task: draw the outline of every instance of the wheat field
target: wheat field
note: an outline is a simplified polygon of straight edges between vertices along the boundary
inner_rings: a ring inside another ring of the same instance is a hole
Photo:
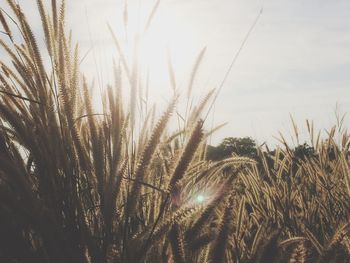
[[[0,62],[0,262],[172,262],[176,263],[193,262],[260,262],[301,262],[350,262],[350,137],[340,120],[323,139],[314,128],[312,122],[306,122],[314,152],[308,155],[299,156],[281,136],[281,144],[274,152],[260,146],[256,160],[234,155],[224,160],[210,162],[206,157],[208,138],[214,130],[206,130],[205,111],[210,105],[214,92],[209,92],[197,107],[190,107],[184,124],[173,130],[169,119],[175,118],[179,96],[174,86],[174,95],[159,117],[152,108],[144,112],[142,119],[136,112],[138,75],[135,71],[136,65],[130,65],[122,53],[114,71],[115,82],[103,91],[103,112],[95,112],[91,96],[94,85],[88,81],[79,68],[80,52],[65,26],[65,3],[52,0],[49,8],[45,7],[42,0],[37,0],[45,41],[45,50],[39,47],[31,25],[21,7],[13,0],[7,0],[8,9],[1,7],[0,18],[2,29],[0,45],[7,58]],[[122,84],[128,85],[131,93],[129,105],[123,99]],[[21,35],[20,42],[12,36],[15,30]],[[140,122],[142,129],[136,130],[135,122]],[[119,40],[114,36],[117,50]],[[44,62],[45,57],[49,57],[49,63]],[[295,137],[299,136],[295,125]]]

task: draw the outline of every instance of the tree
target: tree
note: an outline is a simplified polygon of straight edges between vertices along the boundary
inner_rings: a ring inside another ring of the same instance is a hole
[[[250,157],[251,158],[256,159],[257,155],[257,150],[255,141],[249,137],[235,138],[233,137],[229,137],[224,139],[223,140],[217,147],[208,145],[208,150],[207,159],[217,161],[217,160],[221,160],[229,157],[233,155],[231,154],[236,154],[240,156]]]
[[[314,147],[310,146],[306,143],[299,145],[294,149],[294,156],[300,159],[305,160],[314,156],[315,155],[315,151]]]

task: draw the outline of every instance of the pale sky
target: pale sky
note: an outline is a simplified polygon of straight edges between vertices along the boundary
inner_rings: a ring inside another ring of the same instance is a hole
[[[151,91],[155,99],[163,102],[167,100],[171,91],[167,73],[165,54],[165,45],[169,48],[179,88],[185,90],[194,60],[203,47],[208,47],[194,87],[194,94],[203,96],[209,89],[218,87],[232,59],[262,7],[263,12],[258,23],[251,34],[215,104],[214,117],[210,117],[207,126],[228,122],[227,126],[216,132],[212,142],[216,143],[228,136],[250,136],[262,143],[263,141],[276,142],[272,137],[280,131],[288,135],[291,130],[289,114],[294,116],[299,126],[303,126],[306,118],[314,120],[317,128],[329,128],[334,122],[334,109],[337,102],[342,112],[350,112],[350,0],[264,0],[162,0],[153,24],[146,49],[146,57],[153,62],[150,68],[150,76],[153,87]],[[110,66],[116,52],[107,29],[107,21],[121,38],[125,37],[122,21],[124,1],[110,0],[67,0],[67,26],[72,28],[76,39],[80,44],[82,55],[94,45],[94,51],[89,53],[81,66],[87,74],[96,74],[96,66],[99,72],[104,72],[100,80],[102,85],[107,83],[110,76]],[[143,22],[155,1],[141,0],[129,0],[129,24],[131,28]],[[18,0],[33,17],[33,22],[39,29],[40,23],[35,12],[36,4],[34,0]],[[0,0],[0,7],[6,7],[5,0]]]

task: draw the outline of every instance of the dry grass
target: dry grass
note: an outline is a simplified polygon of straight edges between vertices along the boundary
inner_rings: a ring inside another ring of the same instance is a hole
[[[199,116],[209,99],[209,94],[197,108],[193,109],[186,127],[172,136],[166,136],[168,123],[177,101],[176,94],[156,124],[152,120],[152,111],[146,112],[142,132],[134,139],[135,101],[125,108],[121,95],[120,77],[125,71],[133,93],[139,76],[121,57],[123,67],[115,70],[115,86],[109,86],[105,94],[103,114],[94,112],[91,100],[91,85],[86,82],[78,68],[79,53],[65,33],[65,6],[52,0],[50,12],[46,11],[41,0],[38,3],[47,50],[40,50],[23,10],[12,0],[7,0],[12,13],[11,17],[1,10],[0,19],[5,35],[0,44],[12,63],[1,62],[0,117],[0,262],[267,262],[349,262],[350,254],[350,185],[349,136],[345,130],[337,134],[335,128],[330,131],[327,140],[316,139],[312,125],[308,123],[315,154],[301,158],[284,142],[285,147],[272,152],[260,149],[258,162],[236,156],[220,162],[208,162],[205,158],[206,134]],[[21,34],[22,42],[15,42],[12,36],[15,29]],[[51,65],[43,64],[43,58],[48,53]],[[205,196],[204,202],[198,202],[196,198],[202,192]],[[199,66],[195,65],[194,74]],[[190,78],[192,84],[195,75]],[[337,144],[337,135],[341,140]]]

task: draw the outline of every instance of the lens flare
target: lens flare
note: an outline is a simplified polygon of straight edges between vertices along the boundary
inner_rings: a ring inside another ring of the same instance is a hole
[[[204,200],[205,199],[203,195],[201,194],[199,194],[196,198],[196,199],[198,203],[202,203]]]

